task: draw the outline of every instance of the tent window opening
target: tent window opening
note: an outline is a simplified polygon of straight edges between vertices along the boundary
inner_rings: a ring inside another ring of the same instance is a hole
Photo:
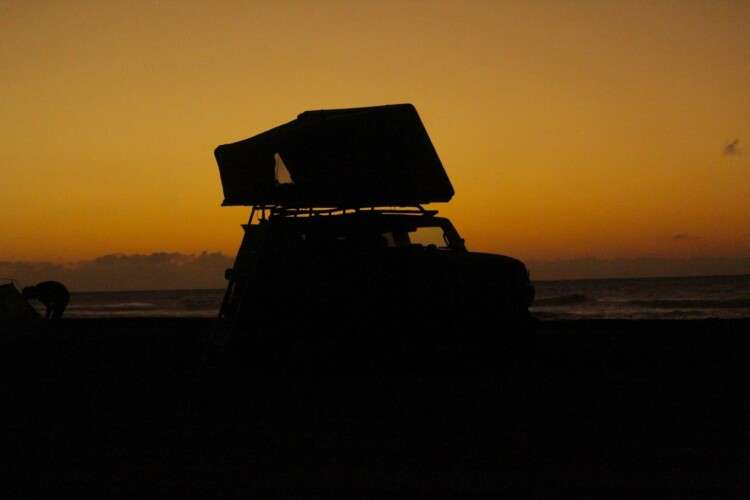
[[[274,153],[275,165],[275,179],[277,184],[294,184],[290,174],[288,169],[279,153]]]

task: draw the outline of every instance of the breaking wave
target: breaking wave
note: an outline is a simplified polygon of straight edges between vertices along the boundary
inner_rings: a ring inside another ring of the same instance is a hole
[[[126,311],[153,309],[157,307],[156,305],[151,303],[131,302],[125,303],[94,304],[69,305],[68,310],[96,310],[107,311],[111,310]]]
[[[189,298],[183,299],[179,301],[179,306],[186,310],[193,311],[207,309],[216,310],[217,302],[215,297],[209,297],[203,299],[193,298]]]
[[[727,309],[750,308],[750,298],[742,298],[738,299],[660,299],[638,300],[629,300],[622,303],[628,306],[633,307],[660,309],[672,309],[676,308],[689,309]]]
[[[590,303],[598,303],[603,306],[615,306],[621,308],[660,309],[735,309],[750,308],[750,298],[716,299],[643,299],[617,300],[595,299],[582,294],[571,294],[538,299],[535,300],[533,306],[547,307],[562,306],[571,306]]]
[[[568,295],[564,295],[552,297],[535,299],[533,306],[566,306],[586,303],[594,300],[582,294],[570,294]]]

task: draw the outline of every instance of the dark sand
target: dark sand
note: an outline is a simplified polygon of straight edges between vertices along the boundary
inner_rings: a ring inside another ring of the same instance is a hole
[[[214,321],[191,319],[103,319],[99,320],[64,320],[55,326],[43,323],[7,323],[0,325],[0,352],[4,463],[13,480],[4,484],[6,498],[24,498],[39,493],[59,497],[80,493],[99,498],[159,498],[241,496],[329,497],[333,494],[361,497],[550,497],[633,498],[646,492],[675,497],[742,495],[749,490],[750,406],[747,361],[750,351],[750,320],[541,322],[533,355],[495,356],[491,347],[464,349],[460,358],[437,349],[440,364],[421,362],[411,353],[389,373],[377,377],[341,376],[268,377],[258,372],[262,362],[239,363],[230,346],[217,352],[209,338]],[[355,363],[347,366],[344,374],[367,372]],[[456,376],[472,371],[485,373],[480,376]]]

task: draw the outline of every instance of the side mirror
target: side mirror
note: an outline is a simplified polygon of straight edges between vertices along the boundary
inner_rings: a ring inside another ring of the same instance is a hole
[[[225,280],[230,281],[232,281],[234,273],[232,268],[229,268],[225,270],[224,275]]]

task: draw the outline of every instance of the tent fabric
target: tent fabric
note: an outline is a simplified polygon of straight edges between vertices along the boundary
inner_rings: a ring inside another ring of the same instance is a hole
[[[217,147],[215,153],[224,193],[223,205],[274,205],[327,207],[400,206],[449,201],[455,192],[414,106],[409,103],[376,107],[310,111],[302,113],[294,120],[245,140]],[[276,179],[277,154],[288,170],[292,182],[280,184]]]
[[[24,299],[13,283],[0,284],[0,319],[4,320],[23,319],[32,319],[40,317],[36,310]]]

